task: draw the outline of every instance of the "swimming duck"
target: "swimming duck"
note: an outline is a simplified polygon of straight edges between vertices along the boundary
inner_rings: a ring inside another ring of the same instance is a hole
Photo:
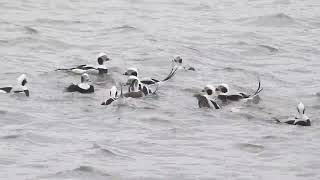
[[[89,82],[91,82],[88,74],[85,73],[81,75],[81,83],[77,84],[73,84],[67,87],[66,90],[67,92],[71,92],[88,93],[93,93],[94,91],[94,86],[89,84]]]
[[[76,67],[70,68],[60,68],[55,70],[58,71],[65,71],[72,72],[76,74],[90,73],[91,74],[104,74],[108,73],[108,69],[104,63],[106,61],[110,61],[110,60],[105,53],[99,53],[99,54],[97,57],[97,61],[98,65],[97,66],[87,65],[80,65]]]

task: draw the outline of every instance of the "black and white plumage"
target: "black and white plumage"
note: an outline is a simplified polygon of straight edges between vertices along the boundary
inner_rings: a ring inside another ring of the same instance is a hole
[[[127,97],[138,98],[152,94],[154,94],[157,90],[158,89],[157,87],[154,91],[145,84],[141,83],[141,82],[138,77],[134,76],[129,76],[128,80],[126,84],[128,87],[128,92],[124,94],[124,97]]]
[[[28,97],[30,94],[28,89],[26,85],[28,81],[27,82],[27,78],[25,74],[20,75],[17,79],[18,85],[16,88],[14,88],[11,86],[4,87],[0,88],[0,93],[7,93],[5,94],[12,92],[15,94],[24,94]]]
[[[160,81],[152,78],[145,78],[141,80],[138,77],[138,70],[135,68],[128,68],[124,75],[129,76],[126,84],[128,87],[128,92],[123,94],[125,98],[126,97],[138,98],[141,97],[156,93],[162,83],[169,80],[170,79],[175,75],[178,69],[177,67],[173,67],[167,77]]]
[[[104,62],[106,61],[110,61],[110,58],[104,53],[100,53],[97,58],[97,63],[99,64],[95,66],[89,65],[81,65],[71,68],[60,68],[55,70],[60,71],[65,71],[72,72],[76,74],[90,73],[91,74],[104,74],[108,73],[108,69],[105,64]]]
[[[171,70],[167,77],[162,80],[158,80],[154,78],[143,78],[139,79],[140,83],[144,84],[145,85],[153,85],[159,83],[164,82],[172,78],[176,73],[179,68],[180,67],[174,66]],[[131,76],[133,76],[138,77],[138,73],[139,75],[137,68],[128,68],[126,72],[123,74],[130,77]]]
[[[213,99],[209,99],[211,98],[207,95],[206,95],[197,94],[193,96],[196,97],[198,101],[198,104],[199,108],[206,108],[221,109],[221,106]]]
[[[89,75],[85,73],[81,75],[81,83],[77,84],[73,84],[67,87],[66,90],[67,92],[71,92],[88,93],[93,93],[94,91],[94,86],[89,84],[90,80]]]
[[[30,93],[26,85],[28,81],[27,82],[27,78],[25,74],[20,75],[17,79],[18,83],[18,85],[19,87],[13,91],[15,94],[19,94],[22,93],[26,95],[28,98],[30,95]]]
[[[0,89],[0,93],[10,93],[12,89],[12,87],[8,87],[10,86],[6,87],[1,87]]]
[[[104,102],[100,105],[109,105],[115,101],[119,98],[118,96],[118,92],[116,86],[112,86],[112,88],[110,90],[109,95],[110,95],[108,99]]]
[[[180,56],[176,56],[172,61],[172,67],[176,66],[177,67],[179,68],[177,69],[183,69],[189,71],[187,70],[191,71],[195,71],[195,68],[188,65],[183,66],[182,64],[183,62],[182,58]]]
[[[311,126],[311,120],[309,118],[306,114],[306,112],[305,114],[306,109],[303,103],[300,102],[297,106],[298,115],[293,118],[287,119],[289,120],[284,121],[284,123],[294,125],[307,126]],[[277,122],[282,122],[278,119],[276,119]]]
[[[226,84],[222,84],[218,85],[215,89],[213,86],[209,85],[205,86],[205,88],[201,91],[204,92],[213,99],[216,99],[222,102],[222,103],[226,103],[231,101],[238,101],[246,99],[247,100],[252,99],[258,97],[259,93],[264,89],[261,87],[261,83],[259,79],[258,87],[256,91],[254,93],[250,94],[244,93],[242,92],[234,94],[230,94],[229,86]]]

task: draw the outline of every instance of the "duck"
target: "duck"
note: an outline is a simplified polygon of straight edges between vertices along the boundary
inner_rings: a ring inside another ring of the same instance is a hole
[[[94,86],[89,84],[91,81],[88,74],[86,73],[85,73],[81,75],[81,83],[77,84],[72,84],[66,88],[66,92],[77,92],[86,94],[87,93],[94,93]]]
[[[123,94],[124,97],[138,98],[152,94],[157,93],[155,92],[159,89],[157,87],[156,90],[152,91],[146,84],[141,83],[140,79],[138,77],[134,76],[129,76],[127,81],[125,85],[128,86],[128,92]]]
[[[162,80],[158,80],[154,78],[143,78],[139,79],[140,83],[144,84],[145,85],[153,85],[162,83],[169,80],[170,79],[174,76],[179,68],[178,66],[173,66],[170,72],[167,77]],[[130,77],[130,76],[134,76],[138,78],[138,69],[134,67],[130,67],[132,68],[128,68],[123,75]]]
[[[60,68],[55,70],[58,71],[64,71],[71,72],[77,74],[89,73],[92,74],[100,74],[98,75],[106,74],[108,73],[108,69],[104,63],[106,61],[110,61],[110,58],[104,53],[99,53],[97,57],[97,61],[98,65],[97,66],[87,65],[81,65],[71,68]]]
[[[217,109],[221,109],[221,106],[214,100],[216,99],[212,99],[209,95],[195,94],[194,97],[196,97],[198,101],[198,104],[199,108],[206,108]]]
[[[27,86],[26,86],[28,82],[27,80],[27,76],[24,74],[21,75],[17,78],[18,84],[19,87],[12,92],[15,94],[25,94],[25,96],[29,97],[30,95],[30,93]]]
[[[172,67],[176,67],[175,66],[179,68],[177,69],[183,69],[187,71],[195,71],[195,68],[188,65],[183,66],[183,64],[182,66],[183,60],[181,56],[177,56],[173,58],[172,63]]]
[[[108,99],[101,104],[102,105],[109,105],[115,101],[119,98],[118,95],[117,87],[116,86],[112,86],[109,93],[110,97],[109,95],[109,99]]]
[[[299,103],[298,103],[297,107],[298,115],[293,118],[287,119],[289,120],[284,121],[284,123],[292,125],[307,126],[311,126],[311,121],[307,115],[306,114],[306,109],[303,103],[301,102]],[[275,119],[276,121],[280,123],[282,123],[283,122],[276,118]]]
[[[222,103],[226,103],[234,101],[247,100],[255,98],[257,98],[259,94],[263,89],[261,86],[261,81],[259,80],[257,89],[254,93],[250,94],[242,92],[234,94],[230,94],[229,85],[227,84],[220,84],[216,87],[214,89],[214,87],[210,85],[206,85],[202,91],[203,92],[205,93],[213,99],[215,99],[221,101]]]

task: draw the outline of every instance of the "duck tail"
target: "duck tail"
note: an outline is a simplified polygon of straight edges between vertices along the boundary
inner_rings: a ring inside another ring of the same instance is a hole
[[[172,67],[172,68],[170,72],[167,77],[162,80],[162,82],[166,81],[172,78],[176,73],[178,69],[178,68],[179,67],[176,66]]]
[[[71,68],[57,68],[59,69],[55,69],[55,71],[71,71],[73,69]]]
[[[263,89],[261,86],[261,82],[259,78],[258,83],[258,87],[256,91],[254,91],[256,92],[252,94],[251,97],[254,96],[258,95]]]

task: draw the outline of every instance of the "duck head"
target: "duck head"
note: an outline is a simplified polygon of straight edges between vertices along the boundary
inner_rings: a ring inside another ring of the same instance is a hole
[[[108,57],[105,53],[99,53],[97,57],[97,61],[99,65],[103,65],[104,63],[104,61],[110,61],[110,59]]]
[[[136,76],[137,78],[138,72],[137,68],[128,68],[127,71],[122,75],[131,76]]]
[[[215,93],[218,95],[227,95],[225,94],[229,93],[229,86],[226,84],[219,84],[215,89]]]
[[[303,103],[301,101],[297,106],[297,110],[299,114],[300,119],[304,121],[310,120],[308,116],[307,116],[305,112],[306,110],[306,109]]]
[[[210,85],[207,85],[204,87],[205,88],[200,91],[206,95],[211,96],[215,95],[214,88],[214,87]]]
[[[81,75],[81,83],[86,83],[91,82],[91,81],[88,74],[86,73],[85,73]]]

